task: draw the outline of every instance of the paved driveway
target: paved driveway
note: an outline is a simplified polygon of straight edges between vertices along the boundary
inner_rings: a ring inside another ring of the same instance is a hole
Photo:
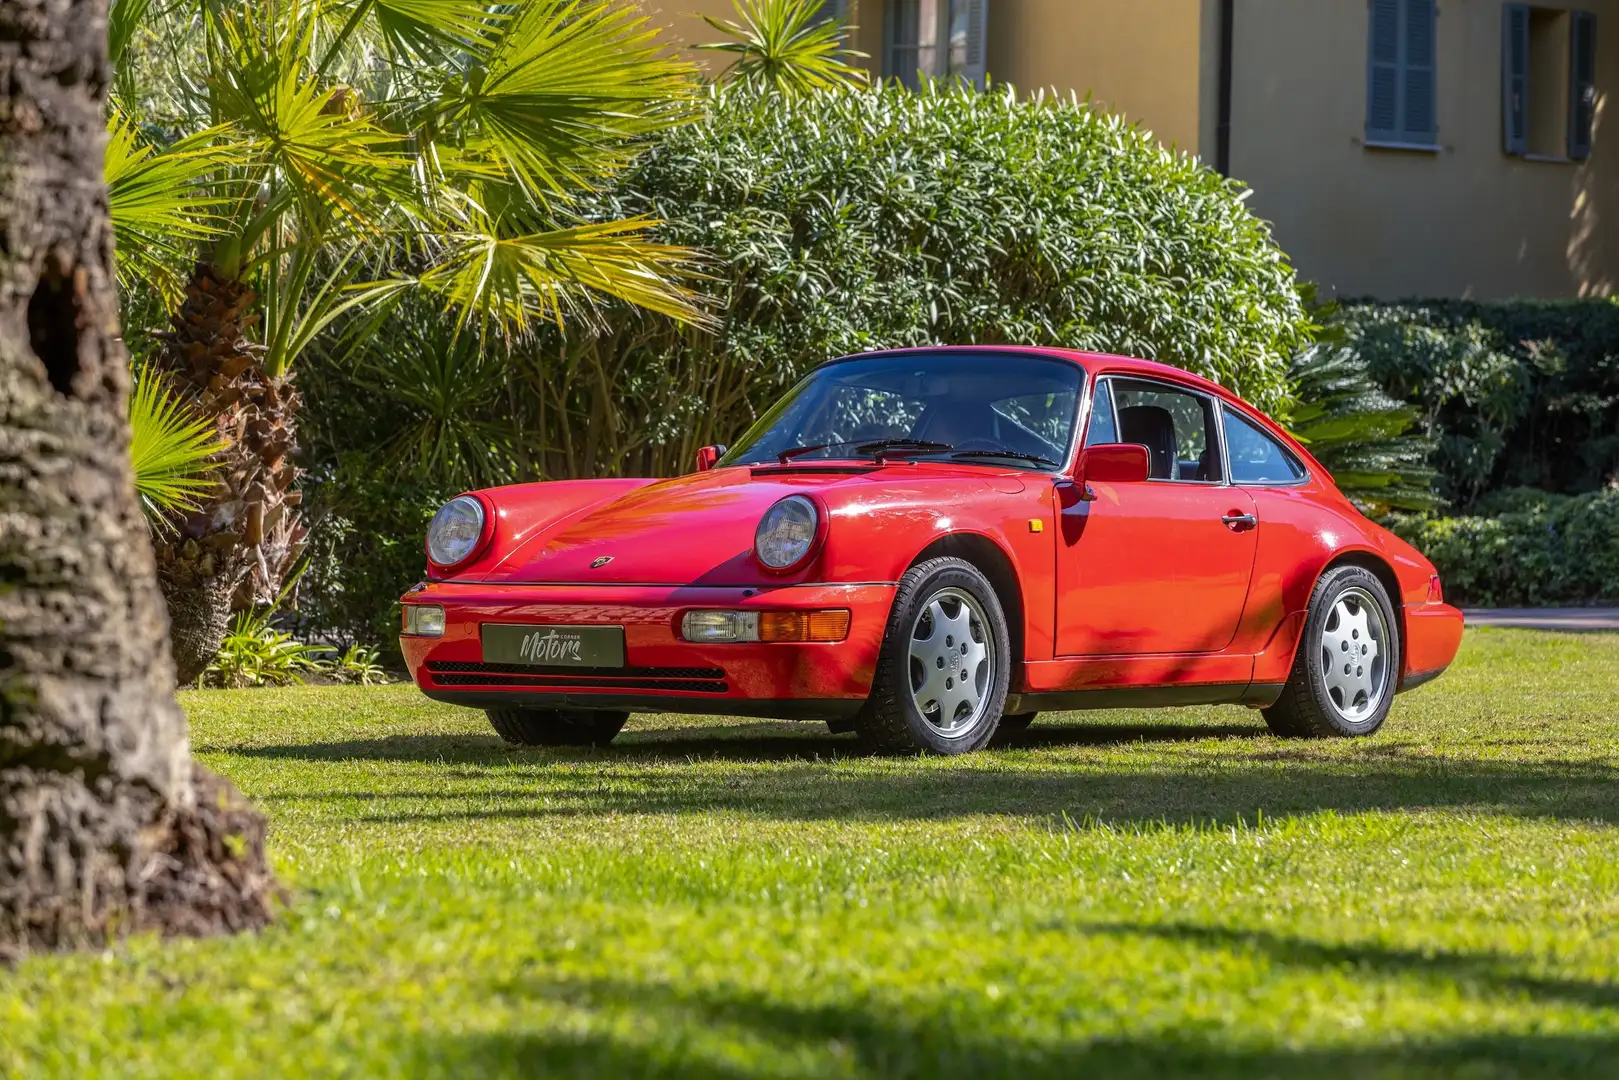
[[[1485,626],[1558,631],[1604,631],[1619,632],[1619,608],[1500,608],[1496,609],[1464,609],[1465,621],[1467,626]]]

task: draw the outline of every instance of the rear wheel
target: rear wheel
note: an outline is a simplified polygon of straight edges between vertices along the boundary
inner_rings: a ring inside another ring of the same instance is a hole
[[[936,558],[913,566],[902,578],[892,606],[871,694],[856,721],[856,729],[867,744],[882,751],[929,751],[945,754],[965,753],[982,748],[995,733],[1007,692],[1010,649],[1004,614],[993,587],[976,567],[958,558]]]
[[[577,746],[604,746],[611,742],[628,720],[629,712],[565,709],[502,708],[486,710],[494,730],[506,742],[514,745],[560,747]]]
[[[1386,589],[1373,573],[1358,566],[1340,566],[1324,574],[1316,586],[1290,678],[1277,702],[1263,712],[1274,733],[1294,737],[1366,736],[1381,727],[1391,707],[1397,683],[1401,653],[1398,626]]]

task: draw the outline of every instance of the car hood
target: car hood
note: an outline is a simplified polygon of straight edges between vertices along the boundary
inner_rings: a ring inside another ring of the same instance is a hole
[[[482,493],[494,503],[507,534],[503,544],[498,531],[493,563],[472,576],[490,583],[715,584],[753,584],[770,580],[750,556],[758,523],[770,505],[789,494],[821,491],[860,478],[867,470],[825,474],[786,471],[775,479],[743,467],[662,480],[580,481],[515,486]]]
[[[455,580],[503,584],[575,583],[685,585],[774,585],[804,578],[833,581],[858,571],[861,552],[833,553],[831,542],[826,557],[790,578],[766,573],[751,556],[756,529],[768,507],[794,493],[814,496],[831,517],[835,537],[839,520],[882,513],[891,527],[909,520],[925,532],[933,528],[941,508],[960,499],[980,499],[988,491],[1022,491],[1023,481],[1014,475],[994,475],[979,467],[921,466],[732,467],[665,480],[588,480],[516,485],[478,493],[496,508],[495,536],[488,555],[454,575]]]

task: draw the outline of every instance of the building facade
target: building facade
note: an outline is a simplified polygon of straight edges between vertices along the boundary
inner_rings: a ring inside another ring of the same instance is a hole
[[[1529,4],[1482,0],[829,0],[823,7],[852,23],[851,41],[873,73],[914,84],[924,74],[1076,94],[1150,128],[1164,145],[1197,155],[1255,189],[1252,202],[1299,270],[1329,297],[1602,297],[1619,290],[1619,130],[1604,132],[1605,110],[1619,77],[1619,0],[1549,0]],[[714,39],[699,14],[730,15],[731,0],[641,0],[681,42]]]

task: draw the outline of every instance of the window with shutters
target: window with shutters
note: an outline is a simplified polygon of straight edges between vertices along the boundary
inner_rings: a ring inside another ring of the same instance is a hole
[[[914,89],[918,87],[922,78],[958,77],[981,87],[985,79],[986,38],[989,0],[887,0],[885,11],[883,73]]]
[[[1589,157],[1595,110],[1595,18],[1590,13],[1512,3],[1503,5],[1502,32],[1503,146],[1507,153],[1540,159],[1577,160]]]
[[[1365,137],[1367,144],[1433,148],[1437,141],[1437,0],[1370,0],[1366,129]]]

